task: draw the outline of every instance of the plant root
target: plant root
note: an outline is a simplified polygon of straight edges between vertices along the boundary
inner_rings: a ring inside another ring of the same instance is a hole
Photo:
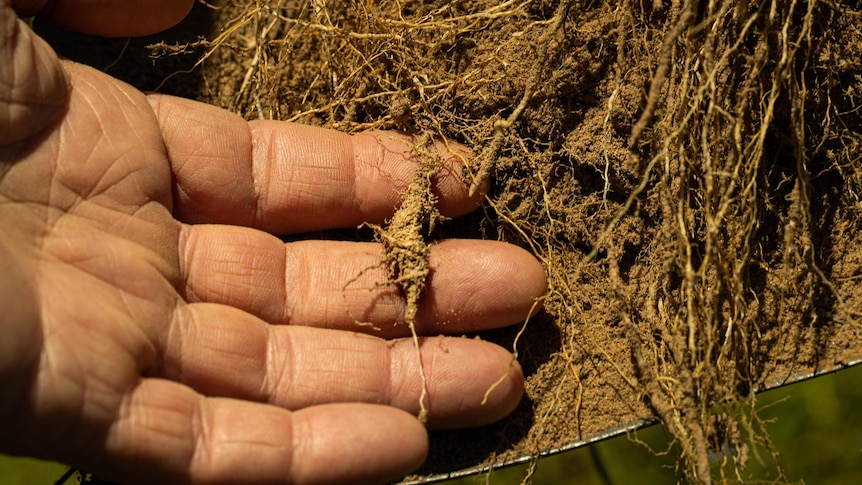
[[[383,261],[387,268],[389,276],[389,283],[398,285],[403,292],[406,303],[404,319],[410,329],[416,352],[422,386],[419,402],[420,410],[418,418],[423,424],[427,421],[427,383],[421,356],[420,343],[416,328],[415,321],[421,299],[425,290],[430,269],[428,263],[430,249],[424,238],[423,233],[430,233],[437,222],[443,219],[436,206],[437,198],[432,189],[432,180],[440,171],[440,157],[431,152],[428,147],[432,142],[431,135],[426,133],[418,137],[413,149],[419,161],[419,165],[404,195],[403,202],[390,221],[387,227],[373,226],[375,237],[384,246],[384,256]]]

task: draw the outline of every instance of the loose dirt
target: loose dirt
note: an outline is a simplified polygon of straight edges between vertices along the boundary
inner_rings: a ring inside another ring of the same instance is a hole
[[[649,417],[660,419],[680,445],[683,469],[691,483],[744,479],[746,459],[773,461],[776,480],[783,477],[751,393],[806,373],[845,364],[862,356],[862,19],[860,2],[775,0],[660,1],[454,0],[259,0],[199,5],[183,33],[196,26],[203,37],[171,39],[172,33],[136,42],[110,71],[143,87],[191,96],[253,118],[285,119],[353,132],[392,128],[457,141],[475,149],[464,184],[492,183],[479,214],[437,224],[430,191],[417,213],[401,213],[376,234],[392,254],[415,242],[404,261],[420,264],[414,273],[397,259],[387,261],[392,280],[404,283],[407,296],[421,295],[425,238],[482,237],[507,241],[530,249],[547,268],[550,288],[543,312],[529,321],[517,347],[527,378],[526,398],[510,419],[481,429],[433,433],[431,458],[415,478],[513,459],[593,437],[607,429]],[[146,84],[133,61],[146,55],[158,56],[155,64],[161,85]],[[512,346],[518,328],[482,336]],[[394,227],[412,226],[410,241],[393,234]]]

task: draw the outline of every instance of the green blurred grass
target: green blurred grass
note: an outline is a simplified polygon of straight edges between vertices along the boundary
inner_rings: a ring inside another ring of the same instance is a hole
[[[11,458],[0,454],[0,484],[5,485],[40,485],[45,484],[52,485],[67,471],[68,467],[60,464],[40,461],[28,458]]]
[[[792,483],[835,484],[862,483],[862,364],[848,369],[760,394],[757,402],[763,418],[771,421],[768,428],[786,477]],[[655,456],[643,446],[634,443],[625,435],[579,449],[542,459],[537,464],[533,480],[536,485],[577,483],[583,485],[630,484],[663,484],[674,483],[680,478],[674,467],[676,461],[675,448],[665,456]],[[52,485],[68,468],[62,465],[21,458],[12,458],[0,455],[0,485]],[[519,484],[527,473],[527,465],[499,469],[489,474],[447,481],[444,485],[470,485],[481,484],[500,485]],[[664,427],[654,426],[637,432],[637,438],[647,443],[655,450],[667,450],[668,440]],[[760,467],[753,458],[743,476],[747,480],[770,480],[775,478],[774,469]],[[77,483],[73,478],[67,484]]]

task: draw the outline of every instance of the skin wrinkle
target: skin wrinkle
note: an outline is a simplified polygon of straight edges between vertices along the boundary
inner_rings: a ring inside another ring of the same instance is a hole
[[[314,457],[315,442],[318,438],[318,434],[313,432],[310,424],[310,419],[300,419],[298,413],[291,414],[289,421],[290,428],[289,432],[291,439],[290,443],[289,463],[285,469],[291,470],[291,475],[298,478],[297,482],[301,482],[303,477],[306,477],[307,473],[298,473],[304,463],[303,456]]]
[[[107,175],[104,173],[100,174],[99,178],[88,187],[76,187],[78,173],[82,171],[80,167],[85,167],[90,165],[94,155],[105,138],[104,124],[97,114],[96,119],[97,128],[92,130],[84,128],[81,134],[76,136],[75,132],[79,131],[77,126],[66,125],[60,132],[60,137],[57,147],[58,152],[65,145],[75,145],[77,139],[88,139],[90,133],[98,133],[99,137],[89,147],[87,160],[83,160],[78,164],[71,166],[60,165],[57,161],[58,159],[52,157],[53,164],[51,190],[48,205],[55,207],[59,205],[53,196],[55,187],[59,187],[74,195],[74,201],[70,206],[65,207],[67,212],[73,212],[80,203],[88,199],[87,194]],[[98,112],[97,108],[93,105],[89,98],[85,96],[84,103],[88,106],[90,114]],[[76,108],[80,112],[84,108]],[[68,137],[67,132],[71,132]]]
[[[190,284],[191,279],[193,247],[193,226],[181,224],[178,232],[177,245],[177,252],[179,260],[179,276],[181,284],[179,286],[181,298],[189,302],[196,301],[200,301],[200,296],[195,293],[194,285]]]
[[[142,249],[138,243],[115,236],[110,236],[111,244],[119,245],[120,249],[112,249],[104,251],[95,251],[98,247],[91,245],[88,238],[76,237],[76,233],[80,231],[80,226],[87,224],[90,218],[76,214],[68,214],[57,220],[51,234],[45,238],[43,248],[46,254],[55,256],[58,263],[65,263],[109,286],[117,285],[118,293],[122,298],[126,291],[138,299],[146,300],[153,291],[150,287],[142,287],[136,291],[132,291],[138,281],[130,280],[120,284],[112,278],[103,276],[121,273],[111,268],[119,268],[123,266],[120,261],[132,253],[140,255]],[[144,249],[145,257],[136,258],[135,267],[143,266],[154,271],[160,275],[164,273],[158,267],[162,261],[159,255]],[[51,241],[65,246],[66,251],[54,251]],[[130,311],[127,316],[132,319],[135,313]],[[97,210],[113,210],[109,208],[97,207]],[[85,262],[93,263],[89,265],[80,264]],[[159,292],[161,288],[157,288],[154,292]]]
[[[249,258],[250,262],[241,261],[241,264],[232,264],[235,262],[229,261],[223,263],[225,270],[221,272],[227,276],[218,290],[223,292],[222,298],[230,307],[235,304],[233,300],[254,300],[254,295],[259,293],[260,288],[266,282],[254,281],[251,284],[245,285],[241,282],[248,280],[249,273],[248,266],[253,266],[256,258],[255,253],[251,252],[243,255],[244,258]],[[216,264],[222,263],[220,259],[216,259]],[[229,295],[234,295],[233,299]]]
[[[322,308],[326,317],[322,320],[323,326],[334,327],[333,321],[342,317],[346,313],[356,318],[362,317],[350,303],[350,298],[346,299],[349,307],[345,307],[345,300],[342,291],[341,283],[333,292],[331,288],[321,288],[318,283],[327,280],[327,276],[331,276],[323,265],[313,265],[314,255],[310,253],[308,244],[299,243],[295,246],[301,249],[302,268],[303,272],[298,281],[303,281],[307,284],[300,286],[302,290],[302,301],[311,303],[311,308]],[[337,279],[338,283],[342,280],[346,283],[353,275],[349,274]],[[343,290],[349,292],[350,288]],[[320,287],[320,291],[314,290]],[[357,330],[361,329],[357,325]]]
[[[162,421],[152,419],[152,413],[144,413],[136,412],[142,388],[141,383],[138,383],[136,389],[124,396],[121,401],[118,407],[116,418],[110,425],[107,434],[106,442],[109,447],[111,440],[111,435],[124,433],[127,429],[133,432],[154,432],[161,435],[164,431],[158,428]]]
[[[103,171],[99,178],[94,181],[94,183],[87,194],[80,194],[83,199],[94,201],[103,198],[107,198],[112,205],[116,205],[118,201],[110,197],[109,193],[125,182],[125,180],[134,178],[136,172],[145,170],[144,166],[135,168],[127,167],[130,154],[132,158],[140,156],[140,152],[132,153],[131,149],[128,150],[116,157],[113,163],[108,170]],[[128,204],[128,202],[124,205],[130,205],[136,210],[141,206],[137,203]],[[114,171],[120,171],[117,177],[112,177]],[[108,135],[105,135],[106,143],[110,143]]]
[[[190,303],[206,301],[209,295],[212,291],[211,285],[196,285],[198,260],[195,256],[197,255],[198,238],[195,230],[195,226],[183,225],[181,231],[183,234],[180,244],[178,253],[182,253],[181,265],[180,265],[183,284],[183,298]],[[205,290],[206,294],[198,294],[194,289],[199,287]]]
[[[253,227],[259,227],[265,219],[265,209],[268,205],[270,188],[267,181],[273,181],[272,173],[273,167],[271,153],[273,147],[268,143],[269,139],[261,140],[260,123],[248,123],[248,166],[252,191],[251,198],[254,202]],[[258,151],[261,143],[264,147],[264,155],[260,156]],[[288,187],[290,187],[290,180],[282,181]]]
[[[422,382],[419,377],[419,366],[422,365],[428,387],[428,393],[426,397],[426,405],[432,422],[435,414],[433,398],[435,394],[435,389],[439,387],[435,370],[437,354],[437,345],[427,345],[437,339],[420,338],[419,343],[421,354],[421,359],[417,358],[414,346],[412,341],[403,340],[399,342],[400,351],[403,355],[399,360],[406,362],[401,371],[406,371],[402,381],[403,385],[399,390],[400,394],[396,396],[390,401],[400,407],[411,409],[415,412],[419,412],[419,404],[418,400],[421,393]]]
[[[340,383],[356,393],[356,400],[364,402],[380,402],[382,396],[385,403],[389,403],[384,388],[388,387],[385,381],[390,367],[391,356],[383,340],[375,337],[357,333],[352,336],[362,353],[351,352],[349,348],[346,352],[339,352],[339,348],[334,348],[334,353],[337,358],[343,355],[355,355],[359,362],[364,362],[368,365],[358,373],[364,376],[377,376],[373,379],[358,379],[356,383],[334,380],[337,387]],[[345,362],[339,362],[332,368],[337,369],[349,366],[360,368],[352,362],[345,359]],[[340,389],[333,389],[333,394],[337,395]],[[336,375],[338,371],[333,371]]]
[[[399,345],[404,345],[396,341],[386,341],[387,352],[386,353],[389,357],[389,382],[387,386],[385,398],[388,402],[395,403],[397,397],[404,394],[404,387],[409,380],[405,374],[405,363],[403,359],[396,358],[392,358],[393,353]],[[416,404],[418,407],[418,400]]]
[[[454,293],[463,299],[453,306],[458,309],[469,309],[478,308],[482,301],[488,301],[490,296],[481,291],[477,291],[467,292],[468,291]],[[472,281],[473,278],[488,278],[487,274],[482,271],[484,269],[484,265],[480,266],[471,266],[469,267],[475,270],[469,274],[464,269],[462,279],[465,281]],[[445,282],[444,285],[447,284],[451,287],[454,286],[453,282]],[[491,298],[493,298],[495,292],[492,292]]]
[[[365,249],[351,249],[353,257],[342,254],[341,247],[357,248],[353,243],[331,244],[324,257],[308,253],[314,247],[304,240],[287,244],[285,251],[289,254],[284,267],[284,283],[270,286],[267,298],[282,300],[280,291],[283,285],[287,293],[285,307],[298,306],[289,320],[282,319],[282,308],[267,310],[259,302],[247,308],[255,314],[269,315],[270,323],[307,324],[311,314],[304,308],[314,308],[318,326],[334,327],[365,332],[371,331],[358,323],[372,321],[385,331],[374,335],[386,336],[398,333],[391,328],[403,315],[403,299],[395,288],[382,284],[387,279],[383,269],[373,263],[379,260],[379,248],[372,244],[360,246]],[[503,263],[499,269],[489,267],[490,261],[479,260],[463,264],[457,262],[464,253],[457,250],[447,256],[448,248],[457,247],[445,242],[435,246],[431,262],[435,270],[429,285],[429,292],[419,316],[420,327],[427,331],[438,331],[464,322],[464,318],[475,319],[483,301],[494,302],[494,316],[517,311],[519,319],[525,316],[530,306],[520,309],[524,304],[510,302],[509,294],[518,301],[518,290],[501,288],[495,284],[465,291],[470,282],[487,279],[486,272],[499,273],[501,281],[510,281],[512,277],[517,277],[516,268]],[[458,267],[466,277],[452,278],[444,269]],[[331,272],[319,269],[323,257],[331,267]],[[309,274],[302,274],[302,265],[309,265]],[[260,267],[259,271],[267,273],[268,268]],[[260,274],[269,279],[269,274]],[[308,291],[313,286],[316,291]]]
[[[282,396],[293,394],[294,390],[296,362],[297,358],[295,354],[297,346],[293,344],[293,334],[289,332],[282,332],[282,338],[276,338],[271,327],[266,327],[267,344],[266,369],[260,388],[260,396],[265,397],[270,404],[275,404],[288,401]],[[278,367],[274,369],[276,363]]]
[[[297,246],[289,244],[283,245],[284,263],[285,270],[283,275],[282,290],[282,310],[280,323],[286,325],[290,325],[294,324],[293,313],[293,309],[297,307],[297,302],[309,301],[304,287],[301,298],[290,299],[289,295],[296,294],[295,288],[301,287],[296,281],[305,281],[302,275],[308,274],[307,260],[301,257],[296,257],[295,252],[291,250]],[[288,292],[289,284],[295,290]]]
[[[161,98],[157,96],[147,95],[146,99],[157,121],[166,157],[170,155],[172,175],[173,183],[171,185],[171,206],[182,206],[181,200],[193,200],[191,195],[181,185],[176,182],[180,173],[184,171],[186,165],[191,159],[191,154],[182,159],[175,154],[170,154],[167,147],[172,143],[174,131],[165,129],[163,117],[161,114]]]
[[[184,324],[185,318],[184,314],[187,303],[179,302],[174,308],[163,339],[158,348],[163,350],[159,356],[160,366],[160,374],[169,378],[171,377],[178,382],[184,382],[184,372],[181,359],[169,359],[168,356],[173,355],[184,355],[184,344],[182,332],[182,327]]]
[[[292,167],[296,170],[285,170],[284,173],[289,174],[291,180],[296,179],[305,182],[301,184],[292,184],[297,196],[292,199],[296,202],[319,207],[318,212],[324,213],[334,209],[339,212],[338,219],[344,219],[356,204],[356,160],[350,138],[345,135],[340,135],[333,145],[323,145],[319,139],[321,132],[316,129],[308,131],[306,141],[295,141],[285,146],[282,139],[276,140],[272,144],[272,150],[278,149],[287,154],[285,167]],[[287,213],[299,213],[298,207],[287,207]],[[363,218],[363,213],[355,213],[348,217],[359,219]],[[338,200],[332,200],[332,194],[339,194]],[[343,201],[349,201],[349,207]],[[289,162],[297,159],[297,163]]]
[[[512,277],[517,275],[506,261],[498,261],[484,254],[476,254],[473,264],[461,268],[462,273],[457,281],[442,281],[437,284],[443,286],[452,287],[458,282],[467,282],[476,279],[490,279],[501,282],[511,281]],[[483,287],[471,292],[457,292],[457,295],[464,299],[455,304],[455,308],[462,309],[469,309],[480,308],[483,301],[498,301],[499,288]],[[473,271],[467,273],[468,268]]]
[[[105,447],[114,449],[115,455],[123,460],[137,460],[141,458],[147,460],[153,447],[175,449],[167,461],[174,463],[181,462],[186,465],[179,468],[184,470],[192,460],[196,445],[195,437],[200,426],[195,423],[195,408],[201,400],[195,399],[193,403],[186,398],[194,391],[172,383],[166,388],[167,381],[142,380],[125,395],[115,418],[106,433]],[[116,461],[99,465],[110,467],[116,466]],[[174,468],[176,465],[168,464],[167,469]],[[169,483],[179,483],[172,479]]]
[[[370,403],[387,404],[391,402],[386,398],[389,386],[387,373],[390,366],[391,357],[386,350],[378,351],[380,345],[377,344],[373,353],[374,358],[368,367],[371,371],[366,374],[378,376],[373,381],[367,382],[358,379],[356,383],[350,381],[344,382],[342,379],[342,384],[349,390],[355,393],[357,401]],[[333,394],[337,397],[340,389],[333,389]]]
[[[233,283],[233,278],[219,278],[219,284],[205,280],[208,273],[217,273],[221,276],[226,275],[230,276],[232,271],[238,271],[243,265],[232,264],[230,260],[225,261],[219,256],[227,249],[217,245],[209,246],[200,240],[201,236],[196,229],[202,226],[188,226],[189,230],[193,235],[187,238],[186,255],[183,265],[186,273],[184,286],[190,290],[188,301],[192,303],[196,302],[221,301],[222,297],[226,297],[232,294],[231,289],[241,289],[245,292],[246,288],[238,283]],[[195,288],[201,288],[204,292],[200,294],[193,292]],[[222,302],[229,305],[230,301]],[[240,272],[235,275],[241,276]]]
[[[216,443],[212,441],[212,424],[213,414],[210,410],[209,399],[198,399],[197,404],[189,422],[190,424],[190,431],[195,438],[193,450],[184,469],[191,471],[198,469],[206,470],[212,467],[213,459],[217,454],[212,448]]]
[[[284,170],[282,174],[290,174],[286,177],[281,175],[284,180],[286,180],[285,185],[289,187],[288,191],[292,191],[298,200],[303,200],[303,204],[315,211],[323,213],[332,209],[326,205],[331,203],[327,201],[325,196],[321,194],[321,189],[325,192],[331,185],[324,183],[314,183],[308,182],[299,184],[293,183],[293,179],[303,177],[295,177],[296,173],[292,170]],[[313,168],[314,172],[318,173],[321,179],[325,179],[331,174],[336,174],[338,171],[321,164],[314,163]],[[300,212],[298,207],[287,207],[286,212],[296,214]],[[295,166],[300,170],[304,170],[308,167]],[[340,212],[342,208],[336,209]]]
[[[178,219],[184,222],[189,222],[193,224],[203,222],[196,217],[195,220],[189,221],[184,217],[182,213],[185,207],[205,207],[213,201],[208,200],[209,194],[202,193],[194,187],[185,187],[175,182],[173,189],[174,198],[173,203],[175,207],[179,207],[180,214],[176,215]],[[230,191],[232,188],[225,183],[225,186],[214,189],[216,191]],[[181,173],[177,172],[175,179],[182,177]],[[216,161],[221,163],[221,160]]]
[[[51,157],[51,168],[49,172],[50,181],[45,206],[62,211],[54,221],[46,221],[46,234],[53,231],[53,226],[58,224],[63,215],[73,212],[80,200],[75,191],[70,187],[66,186],[64,182],[58,175],[60,167],[55,157]],[[66,144],[67,129],[59,130],[59,140],[55,150],[59,152],[61,147]],[[67,202],[68,194],[76,194],[71,202]],[[67,130],[73,131],[72,127]],[[58,203],[63,200],[65,203]]]
[[[82,373],[94,381],[84,380],[76,384],[81,390],[81,395],[84,396],[83,402],[93,404],[100,403],[99,399],[89,398],[97,389],[94,384],[105,384],[112,390],[114,395],[121,396],[124,389],[110,385],[111,380],[111,374],[117,366],[125,366],[129,364],[128,360],[116,361],[117,355],[110,354],[105,356],[107,360],[112,362],[111,366],[95,368],[92,372]],[[151,354],[144,349],[142,353],[135,343],[141,340],[140,338],[114,338],[103,333],[94,333],[98,328],[90,328],[90,345],[87,351],[109,347],[98,342],[103,341],[118,342],[125,351],[120,357],[128,357],[135,364],[131,366],[139,369],[142,361],[152,360],[146,356]],[[83,367],[78,359],[79,352],[66,352],[66,358],[73,358],[78,365],[76,370]],[[45,322],[45,328],[62,329],[62,323]],[[65,369],[58,367],[53,372],[62,373]],[[112,404],[105,408],[109,410],[115,409],[116,405]],[[82,412],[81,416],[88,415],[92,417],[92,413]],[[46,351],[50,353],[51,347],[46,345]],[[51,332],[46,331],[46,335]],[[50,358],[50,354],[45,355]]]
[[[41,353],[32,396],[33,408],[32,415],[49,415],[56,411],[52,408],[44,409],[42,395],[49,394],[64,386],[65,380],[81,392],[63,393],[66,397],[62,406],[73,408],[77,411],[72,413],[73,419],[53,420],[47,429],[41,429],[38,438],[39,444],[50,450],[57,448],[62,448],[62,443],[79,427],[86,404],[84,400],[85,393],[83,389],[86,385],[74,376],[83,374],[80,371],[80,363],[76,358],[73,365],[66,361],[62,366],[53,365],[54,361],[63,361],[54,357],[53,347],[45,346]],[[72,396],[78,397],[74,402]],[[46,331],[46,340],[48,336]]]
[[[80,396],[78,411],[73,413],[78,418],[67,428],[74,429],[79,425],[80,417],[87,416],[102,416],[109,422],[121,405],[121,401],[110,403],[100,408],[99,403],[105,400],[95,397],[101,394],[123,396],[120,388],[110,386],[111,378],[108,374],[113,371],[113,367],[95,368],[96,372],[80,372],[82,366],[77,352],[64,352],[65,355],[56,359],[52,357],[51,347],[47,346],[45,350],[43,363],[40,367],[40,374],[49,376],[54,375],[62,376],[70,371],[70,367],[67,362],[74,361],[77,365],[73,371],[80,375],[85,375],[89,377],[83,380],[69,379],[70,384],[78,391],[67,391],[63,394],[67,396],[74,395]],[[54,391],[63,385],[53,379],[47,379],[40,377],[37,381],[40,387]],[[54,360],[64,361],[64,366],[53,368],[50,363]],[[45,322],[46,328],[60,328],[57,323]],[[98,389],[106,384],[113,392],[103,392]],[[72,434],[67,432],[54,442],[66,440],[63,436]],[[94,409],[101,409],[97,412],[87,411]],[[113,360],[112,356],[108,356],[108,360]],[[68,403],[68,399],[64,404],[64,409]],[[52,431],[56,430],[56,426],[52,426]],[[37,397],[35,402],[39,402]]]
[[[51,263],[68,265],[87,276],[107,285],[111,285],[115,282],[100,275],[111,272],[102,268],[101,262],[105,261],[109,263],[113,253],[104,253],[94,254],[93,247],[85,244],[87,240],[81,237],[76,237],[75,232],[78,215],[68,215],[58,219],[50,235],[46,235],[44,248],[47,254],[54,256],[57,260]],[[61,247],[55,249],[57,245]],[[72,228],[68,228],[71,224]]]
[[[198,348],[194,358],[197,362],[195,376],[192,380],[193,385],[206,393],[212,393],[213,379],[207,377],[215,371],[222,375],[217,379],[232,385],[225,384],[219,395],[234,394],[240,397],[246,397],[248,386],[236,383],[241,379],[253,383],[263,381],[267,369],[257,362],[259,342],[258,335],[259,326],[256,325],[243,334],[244,339],[238,339],[236,322],[222,323],[217,326],[207,325],[210,315],[218,308],[207,304],[198,304],[190,307],[195,315],[195,340]],[[220,362],[235,362],[238,368],[242,369],[241,376],[237,376],[237,369],[224,367]],[[233,339],[237,344],[229,347],[212,343],[216,340],[229,341]],[[208,366],[200,365],[204,360],[205,355],[212,363]],[[227,338],[220,338],[223,334]],[[201,345],[204,341],[208,345]],[[259,395],[253,398],[260,399]]]
[[[162,143],[167,147],[166,154],[171,161],[173,201],[178,219],[196,223],[220,223],[226,214],[210,211],[213,206],[225,207],[224,194],[233,194],[229,203],[241,211],[242,219],[234,220],[231,214],[229,222],[241,225],[256,226],[262,216],[258,197],[253,186],[251,130],[246,122],[236,123],[238,116],[209,107],[206,111],[212,116],[190,116],[191,101],[170,98],[164,95],[148,95],[147,100],[156,116],[162,136]],[[226,154],[239,152],[247,149],[245,156],[231,156]],[[224,116],[235,119],[224,126]],[[201,185],[200,180],[206,180],[205,184]],[[245,162],[239,167],[238,162]]]
[[[186,189],[177,183],[174,183],[172,187],[172,199],[173,197],[172,205],[176,207],[189,204],[189,202],[183,202],[186,201],[193,201],[193,196],[185,190]]]
[[[129,111],[124,109],[120,110],[121,113],[128,126],[142,125],[142,118],[150,118],[150,124],[158,125],[158,120],[155,119],[155,113],[150,109],[142,109],[141,106],[149,106],[149,103],[140,103],[141,92],[134,90],[125,89],[126,85],[121,85],[124,89],[113,89],[110,91],[114,97],[119,93],[120,98],[116,100],[117,106],[130,106],[134,107],[136,116],[132,117],[129,116]],[[146,146],[146,140],[141,138],[139,132],[132,131],[131,135],[135,136],[138,140],[137,146]],[[129,136],[125,132],[123,136]]]
[[[125,350],[135,358],[137,369],[141,372],[152,366],[155,360],[156,351],[150,338],[145,332],[142,327],[122,327],[133,333],[134,337],[127,340],[138,344],[133,346],[124,345]],[[127,290],[118,288],[118,295],[124,311],[129,320],[133,319],[137,312],[129,298],[141,299],[145,305],[148,299],[136,294],[133,294]],[[121,274],[117,271],[111,271],[115,274]],[[119,267],[116,263],[112,261],[114,266]]]
[[[265,176],[257,172],[256,176],[261,176],[270,183],[265,184],[255,183],[261,185],[262,195],[259,204],[261,211],[261,218],[272,217],[271,208],[280,205],[280,201],[273,198],[273,193],[295,193],[298,199],[308,197],[304,186],[297,183],[296,173],[297,165],[291,160],[284,160],[278,153],[283,150],[279,139],[272,136],[272,131],[263,131],[267,136],[262,139],[252,138],[256,143],[253,156],[255,164],[260,159],[266,160],[266,171]],[[297,212],[295,207],[286,206],[283,210],[285,214],[293,214]],[[280,164],[273,163],[274,160],[282,160]],[[273,186],[277,184],[278,186],[274,191]]]
[[[264,308],[261,318],[269,323],[276,323],[284,320],[287,309],[287,293],[285,273],[279,275],[276,271],[265,272],[267,278],[260,280],[251,290],[263,300],[260,305]],[[254,262],[253,266],[286,267],[287,263],[287,255],[283,245],[280,241],[276,243],[279,250],[275,251],[275,258],[270,258],[269,253],[262,254],[255,251],[253,242],[249,242],[249,251],[253,256]],[[270,241],[274,241],[273,237]]]
[[[130,145],[123,152],[113,148],[100,148],[103,143],[109,146],[120,148],[112,139],[113,131],[103,119],[103,115],[90,98],[86,96],[85,100],[91,112],[94,116],[99,129],[88,133],[96,132],[100,135],[92,144],[93,148],[89,153],[97,153],[101,151],[107,151],[118,152],[113,161],[106,170],[101,172],[97,178],[91,182],[89,187],[75,188],[67,186],[67,188],[77,194],[81,200],[93,200],[104,194],[112,203],[117,204],[116,200],[110,198],[107,193],[135,175],[137,171],[145,170],[145,166],[134,168],[129,159],[141,157],[140,148],[150,145],[140,138],[140,133],[132,132],[138,142],[131,145],[127,142],[122,145]],[[123,105],[120,99],[108,99],[105,93],[101,92],[94,83],[81,83],[88,85],[90,91],[98,93],[100,103]],[[58,173],[58,178],[62,179],[72,170],[73,175],[77,175],[74,171],[77,167],[70,167],[62,173]],[[119,110],[122,116],[131,124],[135,124],[126,110]],[[132,104],[132,98],[123,89],[118,92]],[[119,176],[111,177],[116,170],[120,172]],[[129,133],[123,132],[122,137],[128,137]],[[132,205],[137,206],[139,201],[135,201]],[[163,153],[154,153],[161,157]],[[109,92],[114,93],[118,90],[112,90]],[[137,150],[131,147],[138,146]]]
[[[229,248],[225,245],[215,247],[205,255],[202,262],[198,262],[199,257],[194,257],[191,267],[193,272],[190,278],[191,284],[200,287],[206,287],[209,291],[201,297],[206,301],[219,301],[229,305],[233,305],[235,300],[270,300],[272,282],[255,279],[249,282],[250,277],[254,275],[256,267],[260,265],[262,256],[253,251],[253,245],[248,244],[244,241],[236,241],[237,248]],[[203,281],[205,274],[217,272],[219,276],[219,284]],[[207,268],[197,271],[198,267],[205,264]],[[268,264],[279,265],[279,261],[272,261]],[[266,314],[266,309],[261,310]],[[278,304],[282,303],[283,297]],[[260,295],[259,299],[254,297]]]
[[[170,339],[166,344],[166,356],[176,356],[172,359],[166,359],[166,368],[173,368],[176,374],[166,374],[167,378],[181,382],[186,382],[190,379],[187,373],[186,363],[182,357],[187,355],[197,347],[193,344],[189,346],[189,350],[186,350],[186,338],[192,336],[198,327],[196,316],[190,309],[193,304],[186,304],[181,307],[178,313],[177,323],[175,332],[172,328],[169,334]],[[179,348],[175,348],[178,344]]]
[[[192,279],[195,283],[195,286],[204,287],[208,291],[203,296],[202,301],[223,301],[227,305],[231,304],[230,298],[232,294],[238,298],[245,299],[252,290],[242,284],[242,275],[240,265],[230,263],[230,261],[226,262],[220,260],[218,250],[216,254],[208,260],[209,271],[218,271],[220,277],[218,286],[211,282],[206,285],[199,284],[197,280],[202,280],[206,271],[197,271],[199,264],[194,262],[191,266],[192,270]]]
[[[329,381],[331,362],[328,358],[329,354],[323,349],[319,349],[311,362],[315,363],[314,367],[307,365],[299,367],[300,363],[310,361],[295,353],[290,355],[289,364],[294,368],[293,375],[294,379],[291,383],[291,387],[294,393],[281,393],[284,397],[282,403],[293,409],[297,409],[322,403],[326,403],[330,401],[331,390],[326,386],[321,385],[321,380]],[[302,400],[291,397],[292,394],[305,396]],[[318,379],[309,379],[308,375],[314,375]],[[298,336],[293,334],[291,338],[295,338]]]
[[[297,353],[297,349],[301,349],[301,345],[292,345],[286,350],[282,348],[276,358],[281,358],[280,376],[274,375],[275,369],[271,368],[267,371],[270,375],[271,403],[285,405],[291,408],[297,408],[338,401],[339,396],[349,396],[350,401],[369,402],[388,402],[382,385],[387,377],[389,355],[384,342],[374,337],[355,333],[344,345],[316,347],[314,359],[308,359]],[[339,378],[341,374],[338,370],[346,366],[356,370],[357,377],[349,382]],[[297,332],[287,332],[287,342],[302,338],[307,334],[303,328],[297,327]],[[288,376],[293,387],[285,389],[281,387],[281,379]],[[302,400],[294,396],[305,396]]]
[[[204,303],[191,303],[184,306],[182,313],[184,317],[184,322],[180,329],[181,340],[185,350],[184,354],[172,353],[180,364],[182,375],[178,380],[185,383],[190,382],[195,383],[192,387],[201,387],[199,381],[202,374],[207,374],[210,370],[203,370],[198,366],[194,365],[194,362],[200,360],[202,355],[212,352],[208,349],[203,347],[201,340],[211,338],[216,329],[208,328],[201,320],[201,314],[199,310]],[[202,335],[206,332],[207,336]]]
[[[327,317],[322,322],[324,326],[332,327],[333,311],[341,315],[344,310],[344,302],[341,296],[336,296],[323,287],[318,293],[313,290],[318,285],[306,284],[303,288],[304,302],[315,302],[312,304],[318,308],[325,309]],[[313,282],[325,281],[326,268],[321,265],[310,265],[310,254],[306,253],[304,259],[305,270],[309,276],[305,281],[310,283]]]
[[[370,199],[367,192],[360,194],[359,189],[363,186],[360,180],[362,171],[358,162],[359,158],[357,147],[357,142],[358,136],[354,136],[350,138],[350,157],[353,163],[348,163],[346,168],[351,171],[347,179],[352,180],[352,184],[347,184],[350,189],[349,199],[346,195],[345,199],[352,201],[353,210],[359,218],[363,214],[368,213],[368,208],[362,203]],[[382,163],[382,155],[377,159],[378,163]]]
[[[179,260],[178,252],[168,251],[166,255],[159,252],[151,251],[155,256],[149,263],[155,268],[159,274],[164,275],[164,279],[171,287],[172,299],[176,301],[178,297],[176,290],[179,281],[178,276]],[[159,218],[171,213],[161,202],[151,201],[141,206],[124,220],[128,222],[139,221],[144,221],[149,229],[148,234],[158,232]],[[163,248],[178,248],[176,235],[181,230],[181,225],[173,225],[170,231],[165,231],[163,237],[158,238],[160,242],[156,247]]]

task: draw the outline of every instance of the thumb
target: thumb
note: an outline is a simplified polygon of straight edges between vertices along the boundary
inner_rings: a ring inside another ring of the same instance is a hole
[[[17,17],[10,5],[10,0],[0,0],[0,145],[7,145],[25,141],[31,137],[40,133],[54,122],[64,109],[68,95],[68,85],[65,73],[56,55],[50,47],[21,21]]]
[[[113,37],[139,36],[153,34],[174,26],[188,15],[194,4],[194,0],[12,0],[16,9],[24,15],[36,15],[38,19],[62,28],[85,34]]]

